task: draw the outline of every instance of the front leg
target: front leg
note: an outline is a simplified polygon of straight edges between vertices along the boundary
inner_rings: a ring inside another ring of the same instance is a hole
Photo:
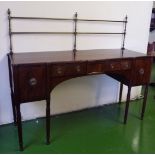
[[[17,123],[18,131],[18,135],[19,143],[20,151],[23,151],[23,142],[22,129],[21,116],[20,108],[20,104],[18,103],[16,104],[17,116]]]
[[[122,97],[123,87],[123,83],[121,81],[120,86],[119,99],[119,105],[121,103]]]
[[[144,92],[144,96],[142,108],[141,116],[141,120],[143,120],[144,115],[145,111],[147,98],[148,90],[148,85],[146,85],[145,88]]]
[[[50,142],[50,95],[49,95],[46,100],[46,144],[49,144]]]
[[[14,124],[16,127],[17,123],[17,112],[14,100],[14,95],[12,91],[11,92],[11,98],[12,104],[13,114]]]
[[[130,100],[131,88],[130,84],[128,87],[127,99],[125,109],[124,120],[124,124],[126,124],[128,115],[129,104]]]

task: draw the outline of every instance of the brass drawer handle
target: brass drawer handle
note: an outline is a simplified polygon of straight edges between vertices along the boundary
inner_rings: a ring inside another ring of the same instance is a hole
[[[112,69],[114,69],[114,65],[112,64],[110,65]]]
[[[128,62],[127,64],[126,62],[124,65],[125,68],[128,68],[129,66]]]
[[[77,66],[76,67],[77,72],[80,72],[81,70],[79,65]]]
[[[35,86],[37,83],[37,82],[36,78],[31,78],[29,81],[29,85],[31,86]]]
[[[62,70],[61,67],[58,67],[57,69],[57,73],[60,74],[62,74]]]
[[[144,74],[144,69],[142,68],[139,69],[139,74],[142,75]]]

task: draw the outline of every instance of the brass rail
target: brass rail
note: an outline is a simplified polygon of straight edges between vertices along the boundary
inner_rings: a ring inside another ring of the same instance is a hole
[[[10,53],[13,54],[12,43],[12,35],[21,35],[26,34],[24,35],[34,34],[38,35],[41,34],[45,34],[49,35],[52,34],[63,35],[67,35],[71,34],[74,35],[74,40],[73,49],[74,55],[77,50],[76,48],[77,46],[77,35],[122,35],[123,37],[122,42],[122,46],[121,51],[122,49],[122,55],[123,55],[125,43],[126,32],[127,20],[127,15],[124,20],[111,20],[93,19],[81,19],[77,18],[77,14],[76,12],[73,18],[58,18],[34,17],[21,17],[11,16],[11,13],[9,9],[8,8],[8,13],[9,27],[9,31],[10,49]],[[21,31],[17,32],[12,31],[11,26],[11,21],[15,19],[16,20],[49,20],[66,21],[72,21],[74,24],[74,32],[19,32]],[[120,32],[77,32],[77,23],[78,21],[85,22],[107,22],[118,23],[122,23],[124,25],[124,29],[122,33]]]
[[[23,19],[32,20],[30,19],[39,20],[61,20],[72,21],[75,19],[71,18],[53,18],[39,17],[18,17],[12,16],[11,19]],[[101,22],[120,22],[124,23],[128,21],[124,20],[109,20],[95,19],[77,19],[77,21],[87,21],[94,22],[92,21],[96,22],[98,21]]]
[[[74,32],[11,32],[11,35],[25,34],[74,34]],[[123,34],[125,33],[121,33],[113,32],[115,33],[103,32],[76,32],[76,34],[91,34],[89,35],[94,34]]]

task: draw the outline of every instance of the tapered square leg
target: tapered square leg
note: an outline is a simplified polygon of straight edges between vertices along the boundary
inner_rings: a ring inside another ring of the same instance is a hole
[[[129,104],[130,100],[131,88],[131,86],[128,86],[128,88],[127,99],[125,109],[124,120],[124,124],[126,124],[128,115]]]
[[[120,87],[119,96],[119,105],[121,103],[122,97],[123,85],[123,83],[120,83]]]
[[[19,145],[20,151],[23,151],[23,142],[22,129],[21,116],[20,108],[20,104],[19,103],[16,107],[17,113],[17,123],[18,133]]]
[[[147,96],[148,92],[148,85],[146,85],[145,88],[144,92],[144,96],[142,108],[141,115],[141,120],[143,120],[144,115],[146,107]]]
[[[49,96],[46,101],[46,144],[49,144],[50,142],[50,96]]]
[[[17,115],[16,108],[14,100],[14,95],[15,94],[11,93],[12,106],[13,114],[14,124],[16,127],[17,123]]]
[[[15,103],[14,96],[13,85],[12,76],[11,63],[9,56],[8,54],[8,60],[9,74],[9,79],[10,85],[11,95],[12,107],[13,113],[14,125],[17,125],[17,115]]]

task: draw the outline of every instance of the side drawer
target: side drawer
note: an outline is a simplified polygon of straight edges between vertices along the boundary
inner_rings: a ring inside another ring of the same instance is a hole
[[[46,66],[44,65],[20,65],[22,66],[18,66],[17,75],[18,73],[18,82],[17,80],[18,86],[18,91],[20,98],[20,102],[24,102],[31,101],[40,100],[45,98],[46,87],[45,83],[46,79]]]
[[[54,64],[50,66],[50,76],[53,77],[69,76],[74,75],[82,75],[86,74],[86,63],[70,63],[66,64]]]
[[[152,65],[152,58],[148,57],[143,58],[135,59],[134,64],[133,79],[132,83],[134,84],[132,85],[139,85],[148,84],[150,82],[150,78]]]

